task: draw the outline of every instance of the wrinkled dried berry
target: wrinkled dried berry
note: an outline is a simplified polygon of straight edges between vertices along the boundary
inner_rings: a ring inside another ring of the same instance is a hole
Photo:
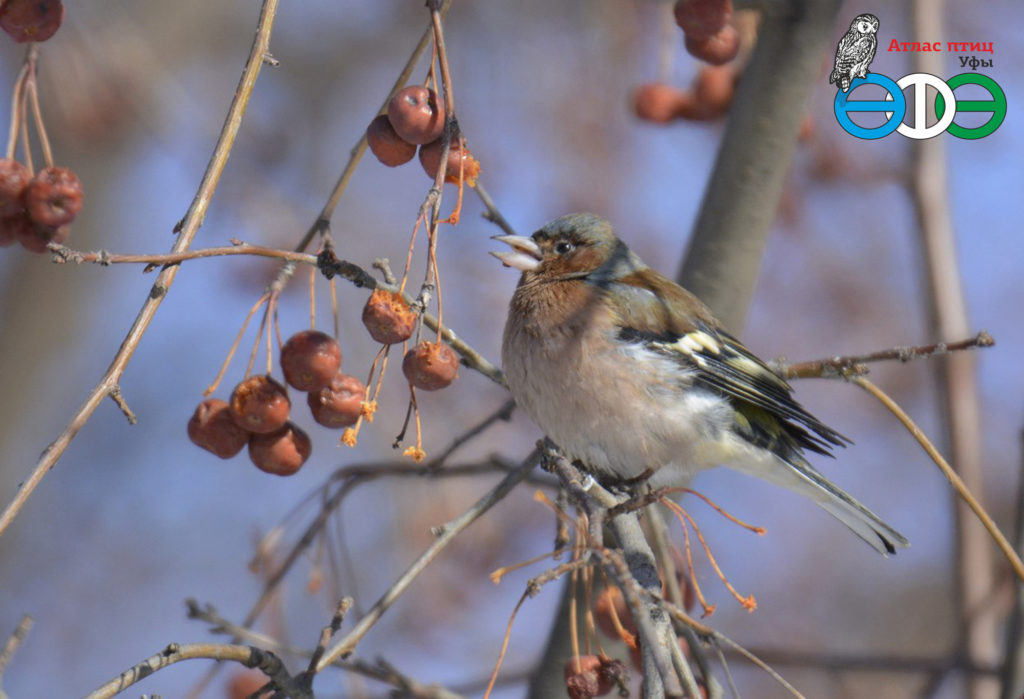
[[[360,415],[363,401],[366,397],[366,388],[358,378],[338,373],[328,386],[307,395],[307,402],[315,422],[329,428],[341,428],[355,425]]]
[[[677,0],[673,8],[676,23],[684,32],[687,38],[696,41],[703,41],[718,33],[730,20],[732,13],[732,8],[730,0]]]
[[[32,221],[40,225],[59,226],[71,222],[81,209],[84,195],[82,185],[77,176],[69,168],[55,167],[41,169],[30,182],[25,191],[24,198],[25,207]]]
[[[0,5],[0,27],[19,43],[45,41],[54,35],[61,25],[64,15],[64,7],[61,0],[4,0]]]
[[[4,158],[0,160],[0,217],[12,216],[22,211],[24,207],[23,196],[32,176],[27,167],[14,159]]]
[[[570,674],[565,679],[566,689],[569,699],[592,699],[598,695],[599,683],[596,673],[590,672],[583,672]]]
[[[267,375],[255,375],[244,380],[235,387],[230,399],[230,405],[232,417],[238,425],[249,432],[263,434],[273,432],[281,428],[288,420],[290,409],[290,402],[283,386]]]
[[[265,434],[253,434],[249,441],[249,456],[253,463],[261,470],[275,475],[286,476],[296,473],[310,456],[312,448],[311,442],[307,434],[291,422],[287,422],[284,426],[273,432]]]
[[[445,181],[454,184],[458,184],[460,177],[460,167],[463,180],[469,186],[474,186],[480,173],[480,164],[472,155],[468,148],[463,149],[457,139],[453,139],[448,154]],[[431,178],[436,177],[440,163],[442,147],[442,141],[438,140],[420,147],[419,158],[424,170]]]
[[[577,658],[571,658],[564,664],[564,676],[570,696],[574,696],[573,686],[577,692],[576,696],[596,697],[607,694],[616,686],[615,679],[615,670],[611,666],[616,662],[609,659],[604,659],[596,655],[584,655]],[[609,666],[609,671],[601,671],[605,666]],[[626,670],[622,667],[623,675]]]
[[[403,140],[395,131],[387,115],[379,115],[370,124],[366,132],[368,147],[380,162],[389,167],[396,167],[409,161],[416,155],[416,145]]]
[[[400,295],[380,289],[375,289],[369,298],[362,312],[362,321],[374,340],[383,344],[393,344],[405,341],[411,336],[415,327],[416,316]]]
[[[445,112],[443,100],[432,90],[423,86],[408,86],[397,93],[389,102],[387,110],[388,119],[398,136],[408,142],[416,145],[429,143],[440,137],[444,128]]]
[[[423,341],[407,352],[403,360],[403,372],[411,385],[422,390],[433,391],[441,389],[451,384],[457,376],[459,362],[456,353],[446,344]]]
[[[731,25],[725,25],[718,33],[704,40],[697,40],[687,36],[685,42],[686,50],[693,56],[713,65],[722,65],[732,60],[738,54],[740,41],[738,31]]]
[[[193,443],[223,459],[227,459],[236,455],[245,447],[251,435],[235,423],[232,417],[229,405],[225,401],[217,399],[207,399],[199,404],[188,423],[187,430],[189,438]]]
[[[280,361],[285,379],[289,385],[303,392],[316,391],[329,384],[340,369],[342,360],[341,350],[337,342],[325,333],[310,329],[299,332],[290,337],[281,350]]]

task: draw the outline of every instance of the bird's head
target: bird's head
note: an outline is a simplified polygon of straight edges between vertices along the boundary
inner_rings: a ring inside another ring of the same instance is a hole
[[[607,221],[594,214],[578,213],[557,218],[539,229],[531,237],[510,235],[494,236],[495,240],[505,243],[511,247],[511,251],[491,253],[505,265],[523,271],[523,281],[557,281],[573,279],[587,279],[591,281],[608,280],[625,276],[644,267],[643,263],[620,241]]]
[[[879,26],[879,21],[877,17],[872,14],[865,13],[855,17],[851,25],[851,29],[855,30],[863,34],[871,34],[876,33]]]

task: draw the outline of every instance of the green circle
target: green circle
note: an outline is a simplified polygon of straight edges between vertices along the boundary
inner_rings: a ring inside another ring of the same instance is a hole
[[[949,87],[954,90],[966,84],[976,84],[987,90],[993,98],[992,100],[974,100],[956,101],[955,108],[957,112],[991,112],[992,117],[980,126],[968,129],[952,122],[946,130],[955,137],[970,140],[976,140],[987,136],[994,132],[1004,121],[1007,109],[1007,103],[1005,94],[999,85],[989,76],[975,73],[961,73],[946,81]],[[941,94],[936,94],[935,108],[936,119],[941,119],[945,109],[945,102]]]

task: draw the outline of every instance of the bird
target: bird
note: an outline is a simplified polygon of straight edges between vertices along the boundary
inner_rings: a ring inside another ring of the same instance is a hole
[[[848,30],[837,45],[834,67],[829,79],[830,84],[836,82],[844,93],[848,92],[853,78],[866,78],[868,68],[875,55],[877,47],[877,32],[880,20],[872,14],[866,13],[855,17]]]
[[[793,399],[791,386],[724,328],[697,297],[646,265],[616,234],[609,222],[594,214],[577,212],[549,222],[530,236],[502,235],[493,237],[512,249],[490,254],[522,273],[509,305],[502,346],[503,376],[517,404],[568,457],[603,482],[632,485],[641,480],[653,488],[686,486],[695,474],[723,465],[810,498],[884,556],[909,545],[907,539],[814,468],[803,455],[805,451],[827,454],[850,441],[812,415]]]

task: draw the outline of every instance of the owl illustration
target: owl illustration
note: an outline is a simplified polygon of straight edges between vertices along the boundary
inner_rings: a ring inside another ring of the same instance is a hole
[[[852,80],[857,77],[866,78],[867,69],[875,55],[877,47],[877,32],[879,24],[878,18],[871,14],[865,13],[857,16],[851,24],[849,29],[839,42],[837,47],[834,68],[829,78],[829,83],[837,83],[844,93],[848,91]]]

